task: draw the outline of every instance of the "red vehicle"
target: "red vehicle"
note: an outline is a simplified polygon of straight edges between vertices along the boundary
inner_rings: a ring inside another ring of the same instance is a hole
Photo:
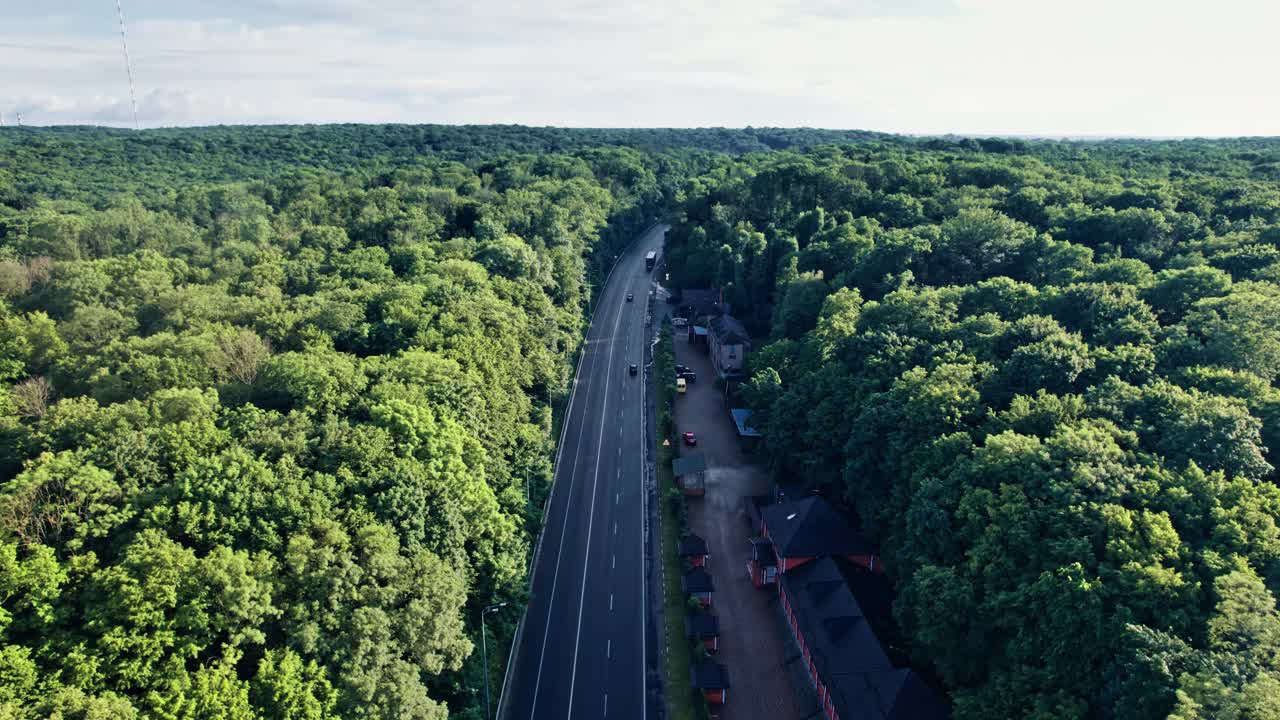
[[[682,432],[682,438],[685,445],[693,447],[697,445],[697,438],[693,432]]]

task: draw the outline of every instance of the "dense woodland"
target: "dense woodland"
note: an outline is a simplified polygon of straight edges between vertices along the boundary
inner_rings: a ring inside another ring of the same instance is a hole
[[[498,141],[464,163],[433,156],[332,158],[359,129],[312,129],[283,151],[265,143],[257,175],[234,130],[144,133],[11,131],[1,135],[0,216],[0,718],[429,718],[481,716],[478,609],[499,600],[512,605],[488,618],[495,683],[524,597],[526,563],[550,477],[551,404],[564,395],[598,270],[672,199],[657,177],[679,177],[682,160],[621,148],[583,148],[567,154],[519,154]],[[206,148],[207,155],[172,153],[173,142]],[[369,145],[386,139],[371,127]]]
[[[389,167],[415,164],[423,155],[473,165],[499,154],[557,154],[604,148],[632,148],[655,158],[658,180],[673,182],[684,176],[683,162],[670,163],[664,152],[678,149],[686,157],[698,151],[735,154],[832,143],[864,141],[878,136],[869,132],[773,128],[734,130],[715,128],[688,130],[650,129],[568,129],[513,126],[363,125],[329,125],[325,126],[248,126],[190,129],[158,129],[142,133],[101,128],[62,127],[0,131],[0,203],[20,208],[41,198],[77,199],[97,206],[116,193],[124,193],[159,207],[171,190],[193,184],[273,177],[302,168],[358,173],[367,177]]]
[[[718,285],[758,337],[744,388],[779,474],[841,501],[882,549],[898,594],[895,610],[908,655],[951,693],[959,718],[1280,718],[1280,488],[1280,142],[1265,140],[1089,143],[904,138],[813,130],[581,131],[503,127],[332,126],[123,132],[80,128],[0,131],[0,718],[480,718],[479,607],[512,602],[490,618],[490,649],[506,647],[524,596],[526,565],[550,475],[552,407],[564,394],[596,284],[619,249],[649,221],[673,214],[666,262],[679,286]]]
[[[1072,144],[926,140],[872,143],[750,157],[691,182],[668,239],[667,262],[682,287],[718,286],[757,336],[745,395],[779,475],[842,502],[880,548],[898,595],[893,612],[907,640],[901,650],[951,692],[958,718],[1280,718],[1280,528],[1280,389],[1280,142],[1263,140]]]

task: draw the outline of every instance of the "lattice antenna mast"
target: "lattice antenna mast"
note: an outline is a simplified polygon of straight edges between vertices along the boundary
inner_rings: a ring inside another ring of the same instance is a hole
[[[116,0],[122,45],[128,78],[130,97],[135,129],[139,129],[136,100],[131,62],[128,50],[125,23],[121,0]]]

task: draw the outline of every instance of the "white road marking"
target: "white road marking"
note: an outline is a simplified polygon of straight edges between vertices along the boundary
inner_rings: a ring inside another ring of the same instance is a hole
[[[617,531],[617,524],[615,520],[613,528],[613,533],[616,537]]]
[[[608,706],[608,697],[606,692],[604,695],[604,707],[603,711],[602,716],[607,716]]]
[[[591,535],[594,518],[594,510],[598,488],[599,466],[601,453],[597,452],[593,478],[592,497],[588,515],[589,519],[580,590],[579,608],[572,668],[568,708],[566,714],[566,718],[572,717],[578,653],[580,646],[581,628],[587,582],[587,577],[590,557]],[[607,372],[603,398],[602,416],[607,415],[609,395],[609,387],[614,372]],[[611,339],[607,367],[611,370],[613,366],[614,352],[616,345]],[[623,313],[617,312],[612,338],[617,336]],[[597,440],[597,448],[602,447],[603,441],[604,423],[601,422]],[[534,707],[537,707],[535,698]]]
[[[612,556],[611,557],[611,567],[612,569],[616,569],[616,555]]]
[[[645,382],[641,382],[640,393],[641,399],[640,412],[642,444],[639,461],[640,467],[640,501],[639,505],[640,519],[639,528],[640,540],[637,544],[639,559],[637,566],[639,571],[641,594],[641,618],[639,642],[641,653],[640,695],[642,699],[642,707],[641,718],[647,718],[647,658],[646,635],[648,589],[645,572],[645,548],[647,513],[647,477],[648,427],[646,422],[647,406],[647,373]],[[650,333],[648,329],[642,329],[642,333]],[[659,235],[664,235],[666,230],[660,230]],[[656,334],[652,340],[657,341]]]
[[[607,640],[606,655],[607,659],[611,659],[611,639]]]
[[[609,607],[610,611],[613,611],[613,603],[614,597],[612,593],[610,593],[609,600]]]
[[[586,383],[587,388],[586,392],[590,392],[591,379],[599,354],[584,347],[584,355],[580,360],[576,370],[568,408],[563,419],[562,431],[553,471],[553,483],[554,481],[554,470],[558,470],[565,445],[564,436],[570,425],[582,368],[586,363],[586,354],[591,355],[591,371],[589,371]],[[539,658],[538,669],[532,701],[532,707],[536,708],[548,637],[552,614],[549,606]],[[554,604],[555,591],[558,584],[558,575],[563,552],[563,546],[570,515],[567,504],[559,543],[557,547],[557,555],[549,603]],[[571,468],[569,494],[565,503],[572,503],[571,497],[576,481],[576,471],[579,463],[574,462]],[[586,424],[584,421],[580,426],[575,449],[580,448]],[[536,566],[537,556],[530,570],[531,579]],[[549,507],[554,497],[548,500]],[[538,551],[540,555],[541,544],[540,540]],[[591,329],[589,325],[588,337]]]
[[[555,458],[553,473],[553,491],[558,483],[554,481],[558,474],[562,454],[565,446],[564,439],[568,430],[576,400],[576,392],[580,384],[580,377],[587,354],[593,354],[589,346],[592,342],[589,337],[595,318],[594,312],[590,318],[582,353],[577,364],[572,381],[568,407],[565,414]],[[646,472],[647,445],[642,444],[640,456],[641,474],[641,541],[638,545],[641,561],[639,565],[641,587],[645,588],[644,547],[643,539],[646,537],[647,497],[644,491]],[[641,718],[647,717],[647,648],[645,644],[647,619],[642,611],[640,630],[642,665],[646,670],[640,675],[641,685],[642,710]],[[547,622],[539,655],[538,671],[533,699],[535,709],[545,655],[546,645],[549,629],[551,612],[549,607]],[[566,515],[557,552],[557,556],[550,601],[553,605],[568,518],[568,505],[566,504]],[[660,224],[655,224],[649,228],[637,244],[644,244],[655,236],[661,240],[668,228]],[[532,588],[534,570],[537,566],[542,548],[542,543],[548,533],[544,533],[540,536],[529,570],[529,583]],[[498,717],[503,717],[502,711],[507,694],[508,685],[504,685],[498,701]],[[647,370],[654,364],[650,362],[645,365],[646,381],[642,381],[641,386],[642,408],[647,394]],[[525,619],[527,615],[527,611],[521,618],[517,631],[516,644],[521,646]],[[570,497],[566,503],[571,503],[572,489],[576,480],[576,463],[570,479]],[[508,659],[506,678],[510,678],[512,662],[518,652],[512,652]],[[548,498],[544,511],[544,516],[549,516],[555,493]],[[649,336],[649,312],[645,311],[645,328],[642,332]],[[651,349],[656,347],[659,339],[655,332],[650,339]],[[605,281],[606,289],[616,267],[616,262]],[[582,608],[580,603],[579,634]],[[607,714],[607,693],[605,699],[605,710]],[[657,283],[650,280],[650,285],[656,287]],[[579,447],[582,433],[580,426],[579,435]],[[576,644],[574,670],[576,674]],[[590,373],[586,385],[590,386]],[[651,290],[649,295],[653,295],[655,291]]]

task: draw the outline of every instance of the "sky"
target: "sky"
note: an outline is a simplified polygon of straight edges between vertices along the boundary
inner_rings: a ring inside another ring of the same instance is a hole
[[[122,0],[142,127],[259,123],[510,123],[583,127],[802,126],[922,134],[1094,136],[1199,136],[1280,135],[1280,41],[1280,2],[1258,0],[499,0]],[[115,3],[110,0],[0,1],[0,111],[10,125],[19,111],[29,125],[84,124],[132,126],[129,91]]]

